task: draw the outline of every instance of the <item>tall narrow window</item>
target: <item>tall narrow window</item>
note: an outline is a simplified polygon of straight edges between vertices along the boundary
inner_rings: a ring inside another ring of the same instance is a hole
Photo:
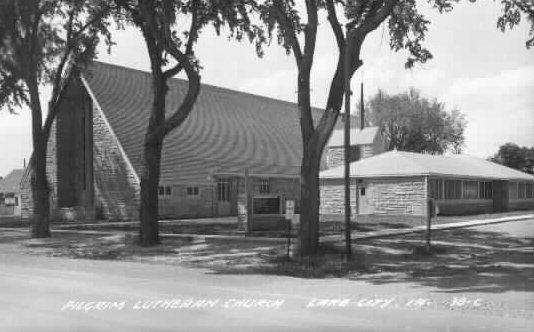
[[[477,199],[479,194],[478,181],[464,181],[463,184],[463,198],[466,199]]]
[[[439,200],[443,199],[443,181],[440,179],[431,179],[430,182],[430,198]]]
[[[462,181],[460,180],[445,180],[444,183],[444,191],[445,197],[443,198],[450,200],[457,199],[461,199],[462,197]]]
[[[492,186],[492,182],[480,182],[479,185],[479,198],[482,199],[492,199],[492,192],[493,194]]]
[[[258,190],[260,194],[269,194],[270,192],[270,184],[268,179],[260,179],[258,186]]]
[[[219,178],[217,184],[218,201],[223,202],[231,201],[230,200],[230,180],[227,178]]]
[[[533,198],[534,194],[533,189],[533,184],[531,183],[527,183],[526,186],[526,198]]]

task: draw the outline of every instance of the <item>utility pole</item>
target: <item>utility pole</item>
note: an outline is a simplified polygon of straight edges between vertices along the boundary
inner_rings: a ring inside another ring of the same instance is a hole
[[[350,194],[350,137],[350,97],[351,93],[350,82],[351,74],[350,70],[351,64],[351,42],[349,36],[349,29],[347,29],[346,36],[346,42],[344,58],[344,75],[345,97],[345,111],[344,134],[344,152],[345,200],[345,231],[346,253],[347,259],[351,256],[352,252],[351,247],[351,217]]]

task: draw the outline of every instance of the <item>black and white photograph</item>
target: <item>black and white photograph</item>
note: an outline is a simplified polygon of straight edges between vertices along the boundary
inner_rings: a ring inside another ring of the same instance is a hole
[[[0,0],[0,331],[417,331],[468,331],[523,332],[534,330],[534,0]]]

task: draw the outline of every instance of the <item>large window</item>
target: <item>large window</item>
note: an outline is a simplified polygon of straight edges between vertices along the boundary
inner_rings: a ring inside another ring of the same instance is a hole
[[[430,182],[430,198],[439,200],[443,199],[443,181],[440,179],[431,179]]]
[[[492,195],[493,191],[492,186],[492,182],[480,182],[479,185],[479,198],[482,199],[492,199]]]
[[[463,184],[463,199],[477,199],[479,194],[479,192],[478,181],[464,181]]]
[[[450,199],[448,200],[456,199],[460,199],[462,198],[461,193],[462,195],[462,184],[461,180],[444,180],[444,191],[445,199]]]
[[[226,202],[230,201],[230,188],[231,181],[227,178],[219,178],[217,184],[218,201],[222,202]]]

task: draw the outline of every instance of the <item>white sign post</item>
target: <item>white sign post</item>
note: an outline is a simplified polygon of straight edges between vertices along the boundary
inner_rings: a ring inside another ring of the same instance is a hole
[[[295,201],[291,200],[286,200],[286,211],[285,218],[291,221],[292,221],[294,215],[295,209]]]
[[[291,230],[293,218],[295,210],[295,201],[293,200],[286,200],[286,210],[285,217],[288,221],[288,232],[287,237],[288,241],[287,246],[288,250],[287,254],[289,260],[291,257],[290,251],[291,243]]]

